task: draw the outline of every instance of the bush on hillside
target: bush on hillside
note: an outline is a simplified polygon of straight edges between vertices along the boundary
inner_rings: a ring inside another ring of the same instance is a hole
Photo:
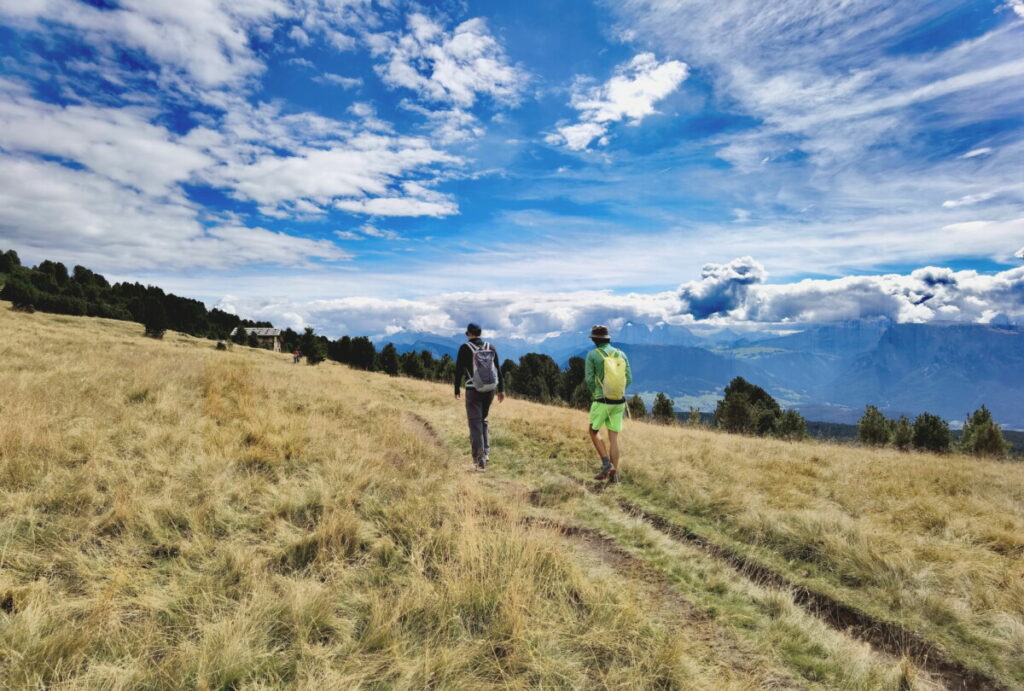
[[[802,440],[808,437],[806,420],[795,410],[787,409],[780,416],[776,425],[775,435],[781,439],[794,440]]]
[[[328,350],[325,338],[320,336],[316,335],[312,327],[306,327],[300,339],[299,347],[306,359],[308,365],[314,365],[318,364],[326,359]]]
[[[870,446],[884,446],[890,442],[891,427],[889,422],[875,405],[867,405],[864,413],[858,423],[858,436],[861,443]]]
[[[946,453],[950,450],[952,439],[948,423],[938,416],[928,413],[923,413],[915,419],[913,426],[913,446],[918,449],[941,453]]]
[[[905,416],[901,415],[893,426],[892,441],[893,446],[903,451],[908,451],[911,447],[913,443],[913,428],[909,419]]]
[[[21,311],[34,311],[34,305],[37,296],[36,292],[31,286],[16,278],[11,277],[7,279],[2,290],[0,290],[0,299],[11,302],[13,309]]]
[[[687,424],[692,427],[698,427],[702,425],[702,421],[700,409],[697,407],[691,406],[689,410],[689,415],[687,420]]]
[[[984,405],[966,418],[963,433],[958,446],[962,452],[974,455],[1002,458],[1008,454],[1010,446],[1004,439],[1000,427],[994,421],[989,410]]]

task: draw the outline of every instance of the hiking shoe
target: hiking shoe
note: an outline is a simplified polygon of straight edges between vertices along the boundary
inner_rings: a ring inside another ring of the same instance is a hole
[[[599,481],[609,478],[610,474],[614,473],[614,467],[609,463],[603,466],[601,470],[598,474],[594,476],[594,479]]]
[[[607,480],[609,484],[617,484],[619,481],[617,470],[613,468],[614,469],[610,470],[607,476]]]

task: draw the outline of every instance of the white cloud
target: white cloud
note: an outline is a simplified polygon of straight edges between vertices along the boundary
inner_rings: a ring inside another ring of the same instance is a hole
[[[452,201],[431,201],[405,197],[377,197],[377,198],[354,200],[342,200],[335,203],[336,208],[353,213],[387,217],[396,216],[416,217],[420,216],[443,217],[458,213],[458,208]]]
[[[1016,258],[1024,260],[1024,247],[1021,248],[1021,249],[1017,251],[1014,255]]]
[[[1019,17],[1024,18],[1024,0],[1007,0],[1005,7],[1012,11]]]
[[[723,315],[736,309],[744,302],[748,293],[753,285],[764,282],[766,275],[765,267],[748,255],[725,264],[708,263],[701,269],[701,280],[684,283],[679,289],[680,299],[684,305],[683,310],[698,319],[702,319],[715,315]]]
[[[306,32],[299,26],[293,26],[288,34],[289,37],[298,43],[303,46],[309,46],[312,42],[312,40]]]
[[[214,159],[186,143],[163,127],[149,122],[157,114],[151,110],[131,107],[109,108],[86,105],[56,106],[0,88],[0,147],[12,151],[32,152],[73,160],[108,178],[152,194],[166,194],[174,184],[189,179],[196,171],[212,164]]]
[[[372,224],[366,223],[361,226],[357,229],[344,231],[335,231],[335,235],[346,240],[363,240],[367,238],[373,238],[389,240],[397,240],[401,238],[400,234],[391,230],[378,228]]]
[[[0,155],[0,236],[37,256],[51,257],[56,247],[65,261],[111,270],[181,269],[199,267],[222,269],[250,264],[308,265],[310,260],[341,261],[350,256],[330,242],[296,237],[264,229],[225,225],[204,226],[197,208],[181,197],[154,198],[86,170],[73,170],[56,163]]]
[[[415,90],[424,100],[450,104],[462,108],[472,107],[480,95],[487,95],[499,103],[515,104],[529,77],[525,72],[509,63],[502,47],[489,31],[483,19],[477,18],[462,22],[450,33],[433,20],[422,14],[414,13],[409,16],[407,32],[400,34],[377,34],[368,38],[375,54],[383,56],[387,61],[376,69],[387,85]]]
[[[966,159],[978,157],[986,156],[992,153],[993,149],[990,147],[981,147],[969,151],[961,155],[960,158]]]
[[[248,33],[290,14],[290,9],[284,0],[192,0],[188,3],[177,0],[121,0],[117,9],[103,10],[75,0],[36,0],[27,3],[8,0],[0,4],[0,16],[14,23],[47,32],[47,27],[41,21],[75,29],[90,43],[101,47],[112,42],[140,50],[164,68],[184,73],[204,87],[216,87],[239,82],[262,71],[264,67],[249,45]]]
[[[956,200],[948,200],[943,202],[942,206],[945,208],[955,208],[963,206],[971,206],[991,199],[996,196],[995,193],[989,192],[962,196]]]
[[[655,112],[654,105],[677,89],[688,75],[688,65],[675,59],[659,63],[653,53],[642,53],[616,68],[615,75],[606,82],[596,86],[590,86],[584,81],[578,80],[573,90],[571,106],[580,112],[580,123],[559,127],[557,132],[567,147],[573,150],[581,150],[587,148],[593,140],[601,137],[607,132],[609,124],[626,120],[635,125]]]
[[[353,334],[383,335],[402,330],[447,334],[456,333],[468,321],[480,322],[494,337],[539,340],[550,334],[579,331],[595,323],[607,323],[618,329],[624,322],[696,324],[706,316],[715,325],[774,325],[815,323],[882,316],[900,322],[956,321],[966,323],[988,323],[995,314],[1003,314],[1012,320],[1024,321],[1024,267],[990,275],[927,266],[907,274],[892,274],[803,281],[786,284],[763,284],[764,270],[757,261],[745,258],[707,269],[702,281],[691,281],[680,286],[685,299],[673,292],[615,294],[609,291],[536,292],[532,291],[485,291],[446,293],[417,299],[356,297],[301,302],[290,299],[231,298],[231,304],[246,316],[280,322],[289,314],[329,335]],[[724,312],[709,312],[711,298],[723,297]],[[694,290],[704,290],[700,310],[693,311]]]
[[[325,73],[314,78],[314,82],[332,84],[345,89],[349,89],[361,86],[363,82],[362,78],[348,77],[331,73]]]

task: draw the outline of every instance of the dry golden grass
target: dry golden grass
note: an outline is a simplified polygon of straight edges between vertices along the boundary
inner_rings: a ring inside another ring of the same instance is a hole
[[[492,418],[494,471],[470,475],[463,411],[444,386],[353,371],[338,365],[292,366],[288,356],[243,348],[218,353],[209,342],[169,333],[163,342],[144,339],[138,324],[12,312],[0,305],[0,598],[10,597],[11,612],[0,610],[0,666],[6,688],[247,688],[291,686],[329,688],[597,688],[932,687],[929,675],[829,628],[797,607],[788,593],[751,582],[697,549],[676,544],[617,510],[615,497],[626,497],[722,540],[747,547],[793,577],[923,632],[951,653],[1012,685],[1022,681],[1021,552],[1024,469],[1006,464],[738,438],[705,431],[630,425],[625,436],[626,483],[597,497],[565,478],[582,477],[593,467],[579,412],[513,401],[495,407]],[[588,538],[579,526],[600,530],[607,538]]]
[[[593,558],[593,550],[550,529],[522,521],[529,504],[482,486],[408,412],[409,400],[382,378],[329,364],[314,368],[288,365],[288,357],[240,347],[229,353],[215,351],[210,343],[170,333],[162,343],[142,338],[136,324],[13,313],[3,307],[0,317],[0,590],[0,666],[4,688],[247,688],[289,686],[328,688],[646,687],[657,688],[756,688],[764,677],[788,679],[786,670],[739,667],[729,655],[718,656],[679,613],[660,611],[646,584]]]
[[[613,492],[698,533],[759,561],[794,580],[925,636],[950,656],[1011,686],[1024,686],[1024,464],[806,442],[796,443],[723,434],[711,430],[632,423],[624,434],[624,482]],[[585,478],[596,466],[582,428],[586,424],[582,413],[513,401],[495,442],[504,452],[497,456],[512,473],[525,478],[541,468]]]

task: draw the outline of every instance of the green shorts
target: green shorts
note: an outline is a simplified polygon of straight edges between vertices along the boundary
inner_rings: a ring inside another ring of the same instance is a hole
[[[595,401],[591,405],[589,417],[590,427],[594,430],[599,430],[603,424],[610,431],[617,432],[621,432],[623,424],[623,418],[626,406],[626,403],[614,404],[608,404]]]

